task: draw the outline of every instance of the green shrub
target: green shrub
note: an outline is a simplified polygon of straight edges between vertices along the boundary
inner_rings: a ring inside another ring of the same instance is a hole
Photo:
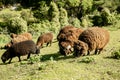
[[[33,11],[35,17],[41,20],[46,20],[48,17],[48,13],[49,7],[46,3],[46,1],[39,1],[38,5],[40,6],[37,6],[36,5],[37,9]]]
[[[15,18],[11,18],[8,22],[8,28],[9,32],[18,34],[21,33],[27,32],[27,22],[21,18],[19,17],[13,17]]]
[[[36,18],[34,18],[32,11],[28,10],[22,10],[21,13],[20,13],[22,18],[26,21],[27,21],[28,24],[35,22],[36,22]]]
[[[35,23],[28,26],[28,31],[32,33],[32,34],[36,34],[36,33],[40,34],[51,31],[51,25],[49,21],[48,20],[44,20],[39,23]]]
[[[28,59],[28,64],[32,64],[40,61],[40,56],[36,55],[38,56],[33,56]]]
[[[85,14],[90,12],[92,8],[93,4],[93,0],[82,0],[81,4],[82,8],[82,14],[85,15]]]
[[[120,49],[116,51],[114,51],[111,53],[112,57],[116,59],[120,59]]]
[[[61,27],[65,27],[63,26],[69,25],[68,20],[68,18],[67,11],[63,8],[61,6],[60,11],[60,18],[59,19]]]
[[[0,18],[4,19],[2,20],[6,22],[10,20],[9,19],[16,17],[20,17],[20,14],[17,13],[13,11],[5,11],[0,13]]]
[[[78,18],[70,17],[69,19],[69,23],[74,26],[80,28],[81,27],[81,23],[79,19]]]
[[[94,58],[90,57],[84,57],[86,58],[82,58],[81,62],[86,63],[90,63],[95,61]]]
[[[82,27],[89,27],[93,25],[92,21],[89,17],[89,15],[87,15],[81,18],[82,22],[81,23]]]
[[[54,33],[58,33],[58,32],[60,28],[59,15],[59,13],[60,15],[59,10],[55,2],[52,2],[50,3],[49,16],[51,16],[51,29]]]

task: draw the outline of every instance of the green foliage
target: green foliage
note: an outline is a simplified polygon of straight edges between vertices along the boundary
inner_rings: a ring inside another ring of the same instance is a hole
[[[81,27],[81,23],[79,19],[78,18],[70,17],[69,19],[69,23],[74,26],[80,28]]]
[[[47,20],[43,20],[45,21],[41,21],[40,23],[35,23],[28,26],[28,31],[32,33],[33,34],[35,34],[37,32],[39,34],[46,33],[44,32],[53,31],[51,29],[51,25],[49,21]]]
[[[6,12],[1,12],[0,14],[0,18],[5,22],[10,21],[8,20],[14,17],[20,17],[20,14],[18,14],[13,11],[4,11]]]
[[[9,32],[18,34],[21,33],[27,32],[27,22],[21,18],[19,17],[13,17],[15,18],[11,18],[8,22],[8,28]]]
[[[82,0],[81,4],[82,8],[82,14],[85,15],[85,14],[90,12],[92,8],[93,4],[93,0]]]
[[[49,13],[51,17],[51,28],[53,32],[58,33],[58,31],[60,28],[59,15],[59,10],[56,4],[57,3],[51,2],[50,6]]]
[[[43,63],[38,63],[38,70],[45,70],[45,69],[47,65]]]
[[[39,6],[36,10],[32,11],[34,12],[34,16],[41,20],[48,18],[48,14],[49,6],[47,6],[46,1],[41,1],[37,4],[39,4]]]
[[[21,13],[20,13],[22,18],[27,21],[30,20],[28,19],[33,17],[33,15],[31,11],[26,9],[27,10],[22,10]]]
[[[37,20],[33,15],[33,12],[32,11],[28,9],[29,10],[26,9],[24,10],[22,10],[21,13],[20,13],[22,18],[26,21],[27,21],[27,23],[28,25],[33,23],[38,21]]]
[[[81,23],[82,27],[89,27],[93,25],[92,21],[89,17],[89,15],[87,15],[81,18],[82,22]]]
[[[86,58],[82,58],[81,62],[88,63],[95,62],[94,58],[92,57],[84,57]]]
[[[112,57],[116,59],[120,59],[120,49],[115,51],[114,51],[111,53]]]
[[[28,64],[33,64],[40,61],[40,56],[33,56],[28,59]]]
[[[67,0],[69,5],[72,7],[76,7],[80,5],[80,0]]]
[[[60,11],[60,18],[59,19],[61,27],[63,27],[69,24],[68,22],[68,18],[67,11],[63,8],[61,6]]]

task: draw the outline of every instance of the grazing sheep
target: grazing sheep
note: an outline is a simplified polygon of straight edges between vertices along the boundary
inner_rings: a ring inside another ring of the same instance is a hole
[[[31,40],[28,40],[24,41],[14,44],[9,48],[5,51],[1,57],[3,63],[5,63],[8,59],[10,64],[12,59],[12,58],[17,56],[19,59],[19,61],[21,61],[20,57],[25,55],[29,55],[27,56],[27,60],[29,58],[31,53],[33,54],[37,54],[41,51],[38,49],[37,48],[37,47],[35,43]],[[10,59],[10,60],[9,61],[9,59]]]
[[[72,50],[66,49],[69,44],[70,45],[74,45],[74,43],[77,39],[78,41],[79,36],[82,32],[83,30],[79,28],[75,28],[74,26],[64,26],[66,27],[62,28],[57,36],[57,40],[60,42],[58,42],[59,48],[59,50],[61,54],[66,56],[66,55],[71,53],[72,51]],[[70,46],[71,48],[72,49],[73,47],[74,46]],[[67,46],[66,45],[67,43]],[[68,52],[69,52],[69,53],[68,54]]]
[[[88,47],[88,46],[85,42],[78,40],[74,43],[74,53],[77,53],[72,55],[77,56],[81,56],[79,55],[83,56],[87,53]],[[81,53],[83,54],[80,54]]]
[[[29,33],[23,33],[18,35],[13,33],[9,36],[12,38],[10,42],[4,46],[5,49],[10,47],[12,45],[19,42],[27,40],[32,40],[32,35]]]
[[[47,43],[46,47],[47,46],[50,44],[50,46],[51,46],[53,38],[53,34],[51,33],[46,33],[42,34],[41,36],[39,36],[36,44],[38,48],[42,47],[44,43]]]
[[[61,50],[59,50],[61,54],[65,56],[71,53],[73,51],[72,47],[73,49],[73,42],[72,42],[68,40],[60,42],[59,43],[59,49]]]
[[[95,53],[93,54],[98,54],[96,53],[100,54],[100,53],[109,41],[109,32],[106,30],[102,28],[97,27],[94,27],[90,28],[86,29],[88,30],[83,31],[79,37],[80,42],[76,42],[78,43],[82,43],[76,46],[76,44],[74,47],[75,51],[74,55],[78,56],[83,55],[86,53],[83,53],[87,51],[89,55],[90,53],[90,51],[95,50]],[[77,48],[78,46],[82,48],[78,49]],[[88,46],[87,45],[85,49],[85,47],[86,43]]]
[[[61,29],[58,35],[57,35],[57,39],[58,41],[64,41],[64,40],[75,40],[75,39],[78,39],[79,35],[82,33],[83,30],[79,28],[75,28],[74,26],[66,26]],[[68,38],[71,37],[71,38]],[[72,38],[72,39],[71,39]]]

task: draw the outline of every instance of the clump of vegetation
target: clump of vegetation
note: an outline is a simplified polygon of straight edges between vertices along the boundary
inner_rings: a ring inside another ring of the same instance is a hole
[[[95,62],[94,58],[90,57],[84,57],[86,58],[82,58],[81,62],[86,63],[88,63]]]
[[[38,63],[38,70],[44,70],[46,68],[46,64],[40,63]]]
[[[112,57],[116,59],[120,59],[120,49],[115,51],[114,51],[111,53]]]
[[[27,32],[27,22],[21,18],[19,17],[13,17],[15,18],[11,18],[8,22],[8,28],[9,32],[16,33],[17,34],[25,32]]]
[[[39,61],[40,61],[40,57],[38,56],[32,56],[34,57],[30,57],[28,60],[28,64],[33,64]]]

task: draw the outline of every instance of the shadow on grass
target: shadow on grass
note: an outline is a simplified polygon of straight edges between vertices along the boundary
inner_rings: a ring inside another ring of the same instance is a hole
[[[54,53],[52,54],[48,54],[42,55],[40,59],[42,62],[50,60],[53,58],[53,60],[63,60],[73,58],[75,57],[72,55],[64,56],[59,53]]]
[[[104,57],[104,59],[111,59],[120,60],[120,59],[115,58],[117,57],[110,56],[106,56],[108,57]]]
[[[9,62],[5,63],[0,63],[0,65],[5,65],[13,63],[14,62],[8,63]]]

